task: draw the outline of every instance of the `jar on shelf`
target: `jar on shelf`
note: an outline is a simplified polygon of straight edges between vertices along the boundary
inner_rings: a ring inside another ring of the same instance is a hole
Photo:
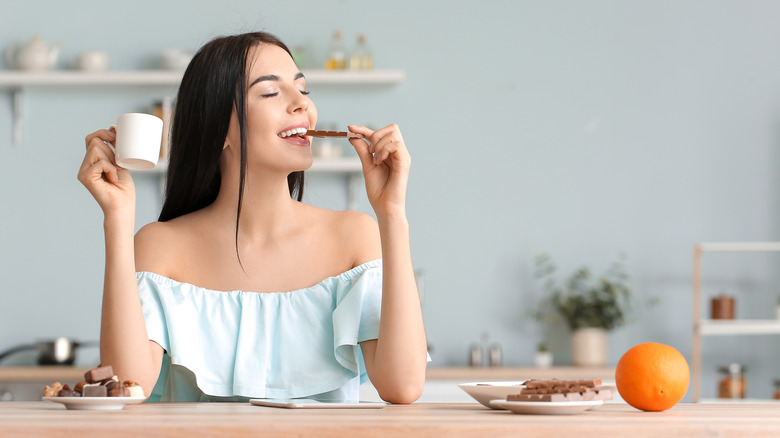
[[[341,31],[337,29],[333,33],[331,41],[331,45],[329,53],[325,63],[325,68],[328,70],[342,70],[346,68],[347,64],[347,59],[342,40],[342,35]]]
[[[737,363],[733,363],[728,366],[719,367],[718,370],[721,375],[718,386],[718,398],[735,399],[740,399],[745,398],[746,388],[746,380],[745,375],[746,367]]]
[[[711,299],[711,319],[730,320],[734,319],[735,311],[735,301],[733,297],[721,294]]]
[[[775,381],[774,379],[774,385],[775,389],[773,398],[776,400],[780,400],[780,379],[776,379]]]

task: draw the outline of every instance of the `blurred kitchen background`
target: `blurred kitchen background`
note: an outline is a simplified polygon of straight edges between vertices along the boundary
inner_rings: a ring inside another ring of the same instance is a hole
[[[401,70],[403,81],[377,85],[309,85],[322,128],[342,128],[351,122],[376,127],[398,122],[413,158],[408,201],[414,263],[425,286],[422,301],[433,367],[468,367],[471,347],[500,347],[502,366],[532,367],[538,344],[546,343],[557,365],[570,365],[570,332],[561,319],[534,318],[545,292],[534,276],[534,259],[543,252],[551,256],[563,277],[585,265],[599,275],[624,253],[634,306],[625,325],[609,332],[607,365],[612,367],[629,347],[644,341],[672,344],[692,363],[693,335],[692,300],[693,248],[699,242],[780,241],[780,2],[768,0],[412,1],[303,0],[298,2],[231,0],[219,2],[195,0],[118,2],[34,0],[5,3],[0,21],[0,51],[25,43],[38,34],[47,44],[62,43],[53,71],[73,70],[78,55],[91,50],[108,53],[108,71],[160,70],[166,49],[192,52],[215,36],[255,30],[271,31],[297,50],[303,71],[324,68],[334,31],[340,30],[347,57],[363,33],[376,70]],[[98,340],[104,260],[101,210],[76,178],[87,133],[109,126],[123,112],[151,111],[156,101],[175,96],[175,86],[27,86],[14,105],[14,85],[0,86],[0,309],[0,350],[62,336],[84,341]],[[709,317],[709,299],[722,292],[735,298],[737,319],[775,320],[780,286],[777,253],[717,253],[704,255],[701,315]],[[780,379],[778,335],[708,337],[702,344],[704,396],[715,396],[719,366],[737,362],[747,367],[748,396],[771,399],[774,379]],[[342,210],[349,205],[349,179],[342,174],[311,173],[304,200],[316,205]],[[160,174],[134,173],[137,190],[137,228],[156,219],[160,206]],[[35,365],[36,353],[29,350],[4,359],[2,365]],[[91,366],[99,361],[96,347],[80,349],[76,365]],[[21,144],[14,145],[14,111],[22,113]],[[371,214],[361,185],[355,208]],[[342,156],[354,156],[344,141]],[[14,71],[7,60],[0,74]]]

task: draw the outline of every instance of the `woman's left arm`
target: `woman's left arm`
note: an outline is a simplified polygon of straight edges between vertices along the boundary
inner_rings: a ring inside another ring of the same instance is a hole
[[[423,390],[427,360],[427,346],[420,303],[415,281],[410,249],[409,228],[405,207],[407,185],[411,160],[398,126],[394,124],[374,131],[362,126],[349,126],[350,131],[362,134],[366,139],[350,139],[361,160],[369,201],[376,214],[379,227],[383,265],[383,283],[380,324],[378,339],[361,343],[368,376],[382,399],[394,403],[411,403],[419,398]]]

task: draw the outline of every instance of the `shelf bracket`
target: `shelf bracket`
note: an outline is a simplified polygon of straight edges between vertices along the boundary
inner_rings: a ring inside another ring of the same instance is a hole
[[[358,195],[361,189],[362,175],[361,173],[349,173],[348,178],[348,209],[357,211],[358,207]]]
[[[23,118],[23,88],[14,88],[12,92],[13,96],[13,145],[16,147],[22,147]]]

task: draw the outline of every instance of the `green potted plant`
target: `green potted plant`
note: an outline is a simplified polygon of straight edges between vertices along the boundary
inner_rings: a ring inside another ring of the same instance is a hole
[[[551,367],[553,363],[553,356],[551,351],[549,351],[547,346],[544,342],[540,342],[537,347],[537,349],[534,358],[534,364],[536,367],[545,368]]]
[[[543,282],[545,298],[537,316],[554,312],[561,316],[572,331],[572,361],[575,366],[602,366],[606,363],[607,349],[606,332],[626,324],[626,315],[629,309],[631,292],[628,283],[628,276],[624,268],[625,256],[621,256],[604,275],[594,278],[589,268],[582,267],[573,272],[564,283],[559,283],[555,278],[556,268],[548,254],[541,254],[536,259],[536,277]]]

